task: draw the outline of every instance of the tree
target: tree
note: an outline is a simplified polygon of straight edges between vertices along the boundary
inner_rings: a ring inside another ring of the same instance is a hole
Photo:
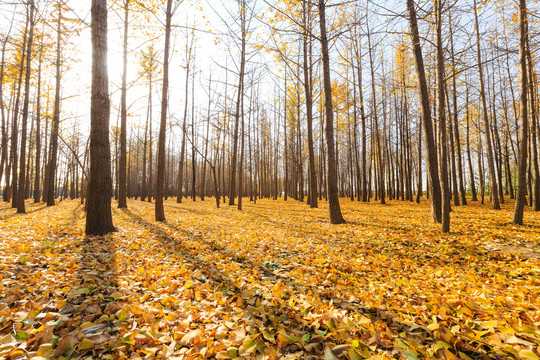
[[[527,93],[528,89],[527,62],[527,57],[526,50],[528,47],[528,35],[526,31],[527,15],[526,0],[519,0],[519,47],[520,69],[520,95],[521,93],[520,106],[521,134],[518,164],[518,186],[513,221],[516,224],[522,225],[527,192],[526,185],[528,134],[528,106]]]
[[[185,98],[183,118],[182,129],[182,140],[180,156],[179,162],[178,177],[177,199],[177,203],[181,203],[183,195],[183,180],[184,168],[185,154],[187,131],[187,123],[188,107],[189,103],[188,99],[189,91],[189,81],[192,59],[192,54],[194,42],[194,36],[191,37],[189,48],[186,45],[186,62],[185,69],[186,67],[185,90]]]
[[[155,217],[156,221],[164,222],[165,218],[163,202],[165,183],[165,156],[166,126],[168,102],[169,68],[169,54],[172,10],[172,0],[167,0],[166,9],[165,43],[164,51],[163,72],[162,98],[161,101],[161,112],[160,127],[158,141],[158,159],[155,198]]]
[[[11,151],[10,155],[11,167],[11,184],[10,191],[13,209],[17,207],[17,156],[18,134],[18,118],[20,95],[22,84],[22,79],[24,71],[24,63],[27,38],[27,33],[29,21],[28,15],[26,18],[26,23],[24,31],[20,63],[19,67],[17,91],[14,109],[12,119],[11,142]],[[9,170],[5,180],[7,184],[9,181]]]
[[[0,70],[0,101],[1,123],[1,139],[0,148],[1,152],[0,165],[0,180],[2,179],[4,171],[4,166],[8,167],[8,174],[9,174],[8,157],[8,142],[7,125],[5,108],[3,95],[4,83],[5,68],[6,64],[5,58],[6,52],[6,46],[10,37],[11,32],[13,24],[13,21],[11,21],[9,30],[5,36],[2,41],[1,59]],[[3,197],[5,202],[7,198],[7,192],[9,189],[9,180],[8,182],[9,175],[6,175],[6,186],[4,190]]]
[[[306,109],[308,143],[309,163],[309,179],[310,183],[309,190],[309,204],[311,208],[318,208],[317,197],[317,179],[315,165],[314,145],[313,134],[313,115],[312,82],[312,75],[311,52],[308,53],[308,39],[310,39],[311,33],[310,29],[311,25],[311,5],[308,5],[306,0],[302,0],[302,24],[303,31],[302,38],[303,68]],[[311,41],[309,41],[309,45],[311,49]]]
[[[36,117],[36,156],[35,165],[34,188],[34,203],[39,203],[41,199],[40,187],[41,171],[41,92],[42,84],[41,80],[42,76],[42,69],[44,49],[43,39],[40,45],[40,49],[38,71],[38,85],[37,94]]]
[[[158,71],[158,64],[157,53],[154,48],[153,43],[147,47],[146,51],[143,51],[141,62],[141,70],[142,74],[148,81],[148,102],[145,129],[145,136],[143,148],[143,166],[141,196],[143,202],[148,195],[148,201],[151,202],[153,181],[153,158],[152,145],[153,141],[152,136],[152,95],[154,74]],[[148,156],[148,177],[147,179],[146,167],[147,154]]]
[[[438,171],[438,164],[437,153],[434,136],[428,88],[426,78],[423,58],[420,41],[415,5],[413,0],[407,0],[407,8],[410,32],[418,80],[418,89],[420,100],[422,121],[424,132],[424,140],[426,144],[428,183],[430,194],[432,216],[435,222],[442,222],[441,194],[441,190]]]
[[[439,174],[441,185],[442,205],[442,232],[449,232],[450,228],[450,202],[451,194],[448,182],[447,147],[445,103],[445,69],[443,49],[442,38],[442,19],[443,5],[441,0],[435,0],[436,23],[437,53],[436,57],[437,77],[437,116],[439,124],[438,126],[439,164]]]
[[[327,187],[329,214],[329,219],[331,224],[340,224],[345,222],[341,212],[338,195],[338,188],[337,184],[338,180],[337,167],[335,149],[333,108],[332,97],[332,88],[330,76],[330,63],[327,34],[326,29],[325,0],[318,0],[320,32],[320,39],[322,50],[322,56],[324,88],[325,110],[326,122],[325,131],[327,147]]]
[[[491,137],[491,133],[489,119],[487,109],[487,104],[484,80],[482,59],[480,47],[480,42],[478,14],[477,2],[474,0],[473,4],[475,21],[476,39],[477,63],[480,88],[480,94],[482,109],[482,118],[483,118],[488,161],[490,180],[490,189],[492,200],[492,205],[493,209],[500,209],[496,174]]]
[[[46,185],[47,183],[46,196],[47,206],[55,206],[55,179],[58,156],[58,143],[60,120],[60,107],[61,65],[61,25],[63,5],[59,1],[58,6],[57,36],[56,59],[56,74],[55,78],[56,80],[54,108],[53,120],[51,126],[51,133],[50,148],[51,146],[50,159],[47,167],[46,176]]]
[[[92,44],[92,83],[90,145],[90,168],[87,203],[86,235],[103,235],[117,230],[112,222],[111,201],[112,189],[111,160],[109,136],[109,126],[110,108],[107,61],[107,0],[92,0],[91,14]]]
[[[230,171],[229,184],[229,205],[234,205],[235,197],[237,192],[236,187],[237,158],[238,152],[238,137],[239,131],[241,106],[243,102],[244,90],[244,84],[246,56],[246,43],[248,30],[247,9],[247,0],[238,0],[240,8],[240,29],[241,33],[240,44],[240,64],[238,89],[236,103],[236,108],[234,118],[233,148]]]
[[[26,183],[26,177],[27,175],[25,171],[26,159],[27,124],[28,120],[30,89],[31,63],[33,39],[34,27],[34,12],[35,8],[33,0],[29,0],[28,7],[30,8],[29,15],[29,20],[30,26],[27,45],[26,56],[25,85],[25,97],[23,105],[22,118],[22,124],[21,145],[19,169],[19,180],[17,200],[17,213],[25,213]]]
[[[127,133],[127,107],[126,103],[127,89],[126,83],[127,71],[127,56],[128,36],[129,4],[130,0],[124,0],[124,27],[123,50],[123,67],[121,93],[121,118],[120,141],[120,160],[119,162],[118,207],[123,208],[127,207],[126,191],[127,181],[127,175],[126,171],[127,163],[127,147],[126,143]]]

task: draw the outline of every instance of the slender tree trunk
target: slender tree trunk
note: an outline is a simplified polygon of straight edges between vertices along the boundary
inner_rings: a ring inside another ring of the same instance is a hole
[[[326,123],[325,131],[326,135],[327,151],[327,190],[328,196],[329,218],[331,224],[337,224],[346,223],[342,215],[339,202],[337,185],[338,179],[335,148],[332,91],[330,75],[330,64],[327,35],[326,31],[325,0],[319,0],[318,3],[320,23],[320,37],[322,52],[323,73]]]
[[[1,148],[0,169],[0,181],[3,177],[5,167],[8,170],[5,182],[6,184],[3,193],[3,200],[7,202],[7,193],[9,189],[9,175],[8,152],[8,142],[7,125],[3,95],[5,60],[6,46],[9,39],[9,34],[10,34],[13,21],[12,21],[7,35],[6,35],[2,44],[2,51],[0,69],[0,97],[1,127]]]
[[[477,4],[476,0],[474,0],[473,6],[475,18],[476,42],[477,59],[480,89],[480,95],[482,106],[482,115],[486,140],[487,153],[490,176],[490,191],[492,199],[492,205],[493,209],[500,209],[500,207],[497,182],[495,166],[491,139],[489,119],[487,111],[487,103],[485,91],[484,79],[482,61],[480,46],[480,41]]]
[[[459,184],[459,191],[462,205],[467,205],[466,195],[464,183],[464,173],[462,159],[461,143],[459,131],[457,90],[457,76],[454,46],[452,27],[452,18],[449,19],[451,53],[452,69],[452,81],[453,113],[453,117],[449,118],[451,123],[453,119],[453,136],[455,143],[455,150],[457,154],[457,173]],[[449,11],[449,16],[451,16],[451,11]]]
[[[513,222],[516,224],[523,225],[523,219],[526,196],[527,149],[528,137],[528,103],[527,99],[528,95],[527,59],[526,49],[528,48],[528,35],[526,31],[527,13],[526,0],[519,0],[519,38],[520,42],[519,46],[520,68],[520,82],[521,88],[520,92],[521,96],[520,105],[521,129],[521,134],[519,155],[518,176],[518,186],[514,213]]]
[[[456,145],[455,143],[459,140],[455,140],[454,133],[451,109],[450,102],[449,103],[450,98],[448,92],[448,87],[445,83],[445,91],[448,110],[448,135],[450,142],[450,150],[448,154],[450,158],[451,173],[452,183],[452,195],[454,206],[460,206],[460,200],[458,184],[456,158]]]
[[[244,113],[244,100],[243,102],[244,97],[241,98],[240,115],[241,126],[240,133],[241,141],[240,148],[240,158],[238,172],[238,200],[237,209],[242,211],[242,201],[244,193],[243,190],[243,183],[244,175],[243,177],[244,166],[243,168],[244,162],[245,128]],[[251,113],[251,106],[253,95],[253,91],[251,91],[251,97],[250,102],[249,113]],[[253,82],[251,85],[251,89],[253,89]]]
[[[419,130],[418,135],[418,177],[417,181],[418,185],[417,184],[418,189],[417,190],[416,203],[420,203],[420,200],[423,194],[422,173],[422,139],[421,135],[422,131],[422,123],[421,118],[418,122],[418,126]]]
[[[407,8],[409,20],[410,32],[415,60],[416,70],[418,78],[418,89],[421,102],[421,113],[424,132],[424,137],[426,145],[427,159],[428,188],[430,193],[432,216],[435,222],[442,222],[441,191],[438,170],[438,165],[437,152],[435,143],[427,83],[426,79],[417,21],[415,5],[413,0],[407,0]]]
[[[24,72],[24,66],[27,38],[27,33],[29,22],[29,16],[26,17],[26,23],[23,38],[23,42],[21,58],[19,69],[19,73],[17,85],[17,91],[15,105],[13,112],[11,136],[11,152],[10,156],[11,168],[11,179],[10,194],[12,202],[12,208],[17,208],[17,194],[18,196],[17,187],[17,163],[18,157],[17,153],[18,137],[18,122],[20,97],[22,86],[22,80]],[[6,177],[6,182],[9,182],[9,173]]]
[[[39,203],[41,198],[40,194],[41,160],[41,88],[42,66],[44,49],[43,42],[41,42],[40,49],[39,61],[38,70],[37,90],[36,119],[36,151],[34,183],[34,191],[33,195],[34,199],[34,203]],[[0,176],[1,179],[1,173]]]
[[[369,28],[368,31],[368,47],[370,62],[371,80],[372,94],[373,112],[372,117],[374,124],[374,129],[376,145],[376,150],[378,170],[378,193],[381,204],[385,204],[385,186],[384,182],[385,172],[385,161],[383,151],[381,144],[381,138],[378,120],[377,107],[378,107],[376,93],[375,80],[374,67],[374,63],[372,54],[373,50],[372,48],[370,38],[371,40]]]
[[[309,39],[308,28],[311,19],[310,18],[311,11],[310,10],[311,5],[308,5],[306,0],[303,0],[302,4],[303,10],[303,43],[303,69],[304,85],[306,109],[307,128],[309,163],[309,179],[310,183],[309,188],[309,197],[308,199],[310,208],[318,208],[317,181],[315,162],[313,131],[313,112],[312,85],[312,81],[309,70],[308,53],[308,43]]]
[[[207,121],[207,125],[205,143],[205,151],[204,158],[206,159],[208,155],[209,136],[210,126],[210,113],[211,99],[212,83],[211,76],[209,80],[208,95],[208,102]],[[205,196],[206,184],[206,160],[203,164],[200,195],[201,197],[201,201],[204,201]]]
[[[17,201],[17,213],[25,213],[26,185],[26,176],[28,176],[25,170],[26,160],[27,127],[30,97],[30,88],[31,86],[30,81],[32,68],[31,67],[32,48],[33,42],[34,20],[34,8],[35,8],[33,0],[30,0],[28,4],[30,8],[29,15],[29,20],[30,26],[27,44],[26,57],[25,84],[25,90],[22,114],[22,123],[21,144],[19,168],[19,179]]]
[[[537,134],[538,120],[537,107],[538,103],[535,94],[535,89],[537,86],[536,78],[534,70],[534,65],[528,42],[526,51],[528,68],[528,89],[529,93],[528,95],[529,107],[528,105],[529,114],[528,112],[530,127],[530,139],[532,152],[530,155],[532,161],[529,165],[533,174],[532,185],[532,192],[531,194],[533,201],[532,207],[534,211],[540,211],[540,171],[538,155]],[[529,33],[529,27],[527,22],[526,25],[526,32]]]
[[[287,121],[288,123],[287,112],[287,67],[285,64],[284,69],[284,115],[283,113],[284,119],[284,165],[285,171],[284,186],[284,201],[287,201],[289,188],[288,189],[289,179],[289,164],[288,147],[287,136],[288,138],[287,129]]]
[[[153,189],[154,189],[153,184],[153,145],[152,147],[153,142],[152,121],[152,73],[150,73],[149,86],[148,119],[149,144],[148,155],[149,159],[148,178],[148,202],[151,202],[154,194]]]
[[[246,55],[246,11],[247,11],[246,7],[245,0],[241,0],[240,3],[241,6],[240,11],[241,33],[241,49],[240,68],[238,88],[236,103],[235,120],[233,138],[233,151],[231,160],[231,164],[229,180],[229,205],[234,205],[236,193],[237,156],[238,150],[238,138],[241,102],[244,95],[244,78]]]
[[[195,105],[194,92],[195,76],[194,72],[192,80],[192,100],[191,123],[192,153],[192,200],[196,202],[196,155],[195,150],[196,146],[195,141]]]
[[[126,102],[127,90],[126,80],[127,76],[127,57],[128,35],[129,4],[130,0],[124,0],[124,23],[123,46],[123,67],[122,74],[121,97],[121,117],[120,140],[120,157],[119,166],[118,203],[118,208],[127,208],[127,203],[126,195],[127,177],[126,171],[127,163],[127,106]]]
[[[177,198],[177,203],[181,203],[183,195],[183,179],[185,156],[186,139],[187,131],[187,116],[188,108],[189,100],[188,102],[189,88],[189,79],[191,64],[191,54],[193,43],[193,39],[192,37],[189,49],[186,55],[186,61],[187,59],[186,68],[185,91],[185,99],[183,119],[182,130],[182,140],[180,156],[179,163],[178,175]]]
[[[55,206],[55,181],[57,162],[58,143],[60,119],[60,95],[61,73],[61,31],[62,7],[59,3],[58,9],[57,38],[56,61],[56,82],[53,121],[51,127],[51,139],[50,144],[51,148],[49,166],[48,164],[47,197],[47,206]],[[99,13],[101,4],[93,0],[92,5],[95,10]],[[105,21],[105,29],[107,26],[106,21],[108,20],[101,18],[96,19],[96,24],[101,24],[102,21]],[[96,34],[96,42],[99,42],[102,35],[100,34]],[[107,16],[105,11],[105,15],[96,13],[96,16]],[[106,36],[104,50],[107,51]],[[107,115],[107,125],[109,120],[109,115]],[[106,58],[106,53],[103,54]],[[95,60],[98,61],[97,57]]]
[[[155,206],[155,217],[156,221],[165,222],[165,217],[163,203],[165,180],[165,166],[166,156],[165,152],[166,130],[168,98],[169,55],[172,9],[172,0],[167,0],[166,17],[165,40],[163,67],[163,83],[161,105],[161,115],[159,136],[158,143],[158,160],[156,181]]]

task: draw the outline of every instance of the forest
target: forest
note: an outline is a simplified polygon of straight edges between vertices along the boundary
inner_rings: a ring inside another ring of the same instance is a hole
[[[540,6],[531,0],[90,0],[0,0],[0,358],[10,359],[455,359],[540,359],[540,93],[536,57],[539,48]]]

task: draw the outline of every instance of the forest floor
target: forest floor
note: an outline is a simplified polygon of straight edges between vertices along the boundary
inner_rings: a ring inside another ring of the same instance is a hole
[[[328,225],[326,202],[317,210],[293,200],[259,200],[255,205],[244,198],[244,211],[225,205],[216,210],[214,198],[203,201],[165,201],[166,223],[155,223],[153,204],[129,200],[127,209],[118,209],[113,201],[113,216],[118,232],[104,237],[84,237],[84,213],[79,201],[63,201],[54,208],[28,202],[26,215],[17,214],[5,203],[0,204],[0,356],[8,359],[25,358],[121,359],[125,358],[194,359],[210,358],[299,359],[429,358],[452,359],[540,359],[540,216],[527,210],[524,227],[512,225],[513,203],[504,203],[501,212],[479,204],[453,208],[451,234],[441,234],[439,225],[432,223],[428,202],[419,204],[393,201],[386,205],[341,200],[346,225]]]

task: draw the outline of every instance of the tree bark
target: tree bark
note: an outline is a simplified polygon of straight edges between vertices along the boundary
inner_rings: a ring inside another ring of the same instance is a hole
[[[34,203],[39,203],[41,199],[40,187],[41,169],[41,86],[42,68],[44,48],[43,41],[40,46],[40,50],[38,70],[38,74],[36,114],[36,157],[34,183]]]
[[[130,0],[124,0],[124,22],[123,55],[122,86],[121,84],[121,111],[120,146],[119,174],[118,181],[119,181],[118,188],[119,193],[118,196],[118,208],[126,208],[127,206],[126,192],[127,180],[127,175],[126,171],[127,163],[127,104],[126,106],[127,88],[126,82],[127,74],[127,57],[128,35],[129,4]]]
[[[60,96],[61,74],[61,29],[62,7],[59,3],[58,10],[57,35],[56,64],[56,82],[53,121],[51,125],[50,158],[48,167],[47,192],[47,206],[55,206],[55,178],[56,174],[59,130],[60,114]],[[94,4],[94,0],[92,3],[92,8],[96,7],[97,12],[101,11],[99,3]],[[97,33],[95,41],[99,43],[102,35]],[[104,19],[96,19],[96,24],[98,25],[102,23]],[[105,36],[105,53],[107,46],[106,41],[107,39]],[[95,49],[99,53],[97,55],[101,56],[100,49]],[[106,11],[105,14],[105,29],[107,26],[106,21]],[[102,16],[104,15],[96,13],[96,16]],[[94,60],[99,61],[99,57]],[[95,71],[100,71],[97,67]],[[107,124],[109,117],[107,114]],[[107,83],[108,81],[108,73],[107,75]],[[97,77],[102,76],[98,74]],[[95,45],[100,46],[100,44]]]
[[[410,32],[415,60],[416,70],[418,78],[418,89],[421,102],[421,114],[424,131],[424,139],[426,144],[427,160],[428,185],[431,204],[432,216],[435,222],[442,222],[441,191],[438,170],[438,164],[437,153],[433,130],[433,126],[429,101],[429,96],[425,73],[423,58],[420,42],[415,5],[413,0],[407,0],[407,8],[409,20]]]
[[[242,99],[244,90],[244,76],[245,70],[246,48],[246,11],[245,0],[240,1],[240,5],[241,40],[241,49],[240,68],[238,90],[236,104],[235,118],[233,138],[233,151],[231,160],[231,164],[229,180],[229,205],[234,205],[236,193],[237,156],[238,150],[238,135],[239,131],[240,109]]]
[[[474,0],[473,6],[474,10],[476,35],[476,42],[477,60],[480,90],[480,97],[482,105],[482,116],[484,124],[488,162],[490,177],[490,191],[492,199],[492,209],[500,209],[497,181],[491,138],[489,119],[487,111],[487,103],[485,90],[483,70],[480,46],[480,41],[478,17],[477,4],[476,0]]]
[[[91,13],[92,17],[92,78],[91,119],[90,142],[90,169],[87,204],[86,235],[102,235],[116,231],[112,221],[111,202],[112,189],[111,160],[109,137],[109,128],[110,106],[108,83],[107,54],[107,0],[92,0]],[[49,197],[55,198],[49,192]]]
[[[30,8],[29,19],[30,26],[27,44],[26,57],[25,84],[25,90],[22,114],[22,123],[21,144],[19,168],[19,180],[17,200],[17,213],[25,213],[26,185],[26,177],[27,175],[25,170],[26,160],[27,125],[28,119],[30,90],[31,84],[30,85],[31,69],[31,61],[33,40],[34,24],[34,8],[35,8],[33,0],[30,0],[28,4]]]
[[[338,189],[337,185],[338,179],[335,149],[333,108],[332,97],[332,91],[330,75],[330,65],[327,34],[326,31],[325,0],[319,0],[318,3],[320,23],[320,38],[322,50],[323,75],[324,85],[325,108],[326,122],[325,130],[327,147],[327,189],[328,197],[329,219],[331,224],[340,224],[345,222],[341,212],[338,195]]]
[[[520,76],[520,92],[521,96],[520,103],[521,133],[518,169],[518,187],[514,212],[513,223],[523,225],[523,220],[527,189],[526,188],[527,157],[528,129],[528,103],[527,99],[528,95],[527,59],[526,50],[528,47],[528,35],[526,31],[527,13],[526,0],[519,0],[519,40]]]
[[[165,168],[166,156],[165,152],[166,130],[168,99],[169,54],[172,10],[172,0],[167,0],[166,17],[165,40],[163,67],[163,83],[161,105],[161,113],[160,128],[158,142],[158,160],[156,181],[155,204],[155,217],[156,221],[165,222],[165,217],[163,203],[165,180]]]

